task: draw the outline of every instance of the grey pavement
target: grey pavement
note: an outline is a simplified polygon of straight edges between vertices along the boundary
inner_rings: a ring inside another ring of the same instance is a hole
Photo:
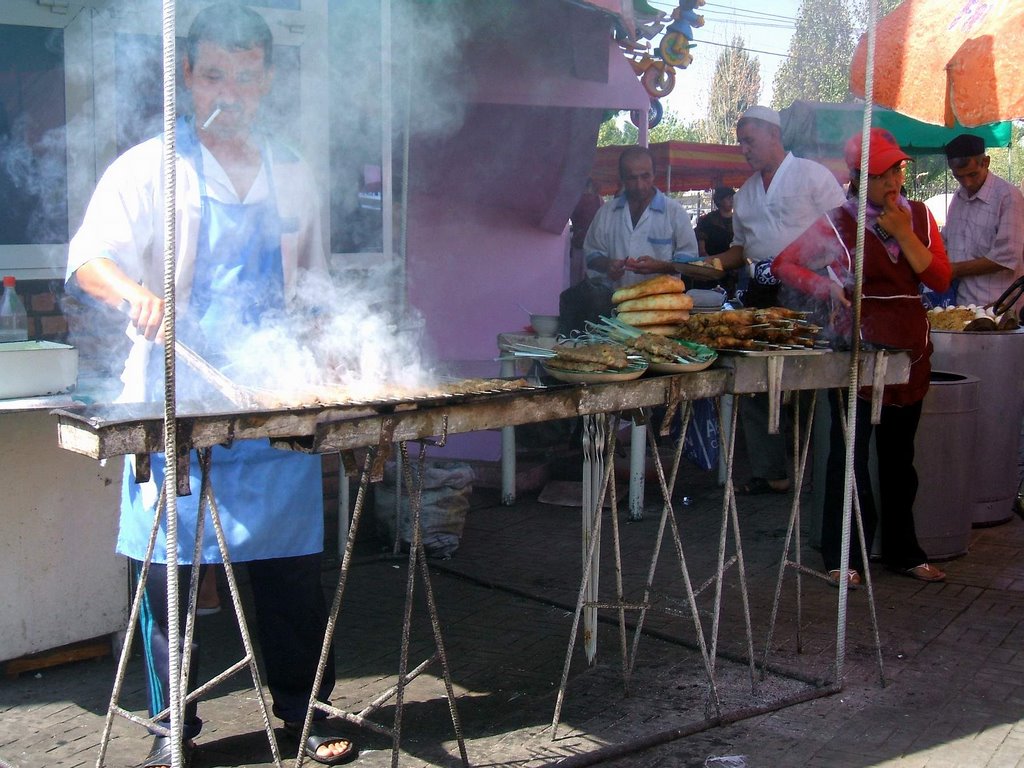
[[[1024,523],[1017,517],[1000,526],[973,530],[969,555],[942,564],[950,576],[945,584],[926,584],[872,567],[885,685],[881,684],[865,589],[850,593],[844,676],[840,692],[833,691],[838,590],[805,576],[798,615],[794,571],[787,571],[767,672],[751,675],[737,566],[724,573],[715,675],[718,705],[715,709],[689,609],[679,554],[667,536],[659,552],[651,601],[626,692],[617,611],[602,609],[596,664],[588,667],[579,638],[575,646],[558,733],[553,737],[552,722],[581,574],[580,510],[538,503],[536,493],[525,493],[513,507],[502,507],[494,490],[477,489],[458,553],[449,560],[431,561],[430,575],[471,765],[531,767],[543,765],[817,767],[838,768],[1024,765]],[[73,663],[0,681],[0,764],[24,768],[94,765],[114,671],[112,658]],[[334,705],[355,712],[396,680],[408,560],[391,556],[366,518],[357,537],[357,554],[339,619]],[[204,726],[194,766],[270,766],[271,754],[248,678],[239,675],[215,689],[201,704]],[[755,658],[761,663],[792,495],[738,498]],[[454,766],[460,764],[440,668],[435,664],[407,687],[399,764]],[[715,575],[722,521],[721,491],[712,474],[685,465],[674,504],[688,574],[695,588]],[[617,525],[626,600],[641,599],[661,516],[661,505],[650,492],[644,521],[628,523],[620,511]],[[200,619],[204,635],[202,670],[207,675],[239,658],[241,645],[228,611]],[[115,722],[107,765],[137,765],[149,747],[139,726]],[[417,581],[409,657],[414,664],[435,652],[421,584]],[[359,766],[391,765],[391,740],[367,729],[345,726],[362,747]],[[615,596],[614,529],[610,512],[603,519],[600,586],[603,600]],[[133,712],[145,706],[139,658],[131,663],[121,703]],[[713,583],[697,599],[705,634],[710,639],[714,601]],[[817,569],[821,560],[810,546],[804,510],[802,561]],[[391,701],[371,717],[382,725],[394,722]],[[323,577],[330,598],[338,572],[334,562]],[[630,648],[638,611],[628,610],[626,640]],[[293,756],[296,746],[278,729],[283,754]]]

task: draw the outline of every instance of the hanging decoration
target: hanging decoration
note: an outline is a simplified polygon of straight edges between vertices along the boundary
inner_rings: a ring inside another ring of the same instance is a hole
[[[695,10],[705,4],[705,0],[679,0],[678,6],[668,15],[643,0],[633,0],[635,27],[632,34],[620,36],[617,41],[651,99],[651,106],[648,116],[648,128],[654,128],[662,118],[663,109],[659,99],[670,94],[676,85],[676,68],[685,69],[693,62],[693,29],[704,26],[704,18]],[[643,115],[639,109],[631,112],[631,121],[639,127]],[[660,34],[660,40],[652,50],[652,44]]]

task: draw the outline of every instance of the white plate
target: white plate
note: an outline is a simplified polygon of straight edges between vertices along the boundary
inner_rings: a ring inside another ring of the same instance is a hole
[[[652,362],[648,366],[650,371],[658,373],[671,373],[694,372],[704,370],[712,365],[718,357],[712,357],[711,359],[703,362],[685,363],[674,363]]]
[[[563,369],[550,366],[547,362],[541,362],[545,370],[552,378],[568,383],[588,384],[630,381],[638,378],[646,372],[648,365],[637,363],[625,369],[589,372]]]

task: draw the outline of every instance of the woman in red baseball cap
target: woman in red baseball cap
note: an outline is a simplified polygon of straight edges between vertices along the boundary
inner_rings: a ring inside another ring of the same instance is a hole
[[[870,132],[860,334],[861,341],[910,350],[912,363],[908,383],[884,387],[881,421],[877,426],[878,475],[881,507],[882,559],[889,568],[922,581],[941,581],[946,575],[928,561],[917,540],[912,511],[918,485],[914,462],[914,441],[924,397],[929,387],[931,346],[926,311],[919,295],[919,283],[939,292],[947,289],[952,274],[937,224],[923,203],[908,201],[901,192],[908,158],[890,132],[875,127]],[[861,159],[861,136],[848,140],[844,153],[851,175],[851,195],[843,205],[828,212],[775,258],[771,270],[780,280],[813,297],[831,302],[834,336],[851,338],[852,308]],[[822,526],[822,553],[831,583],[841,582],[840,556],[845,465],[845,451],[839,397],[830,392],[833,419]],[[868,445],[874,427],[870,417],[871,387],[862,387],[858,393],[854,458],[856,481],[868,551],[870,551],[877,518],[868,471]],[[846,582],[858,587],[865,562],[858,546],[851,546]]]

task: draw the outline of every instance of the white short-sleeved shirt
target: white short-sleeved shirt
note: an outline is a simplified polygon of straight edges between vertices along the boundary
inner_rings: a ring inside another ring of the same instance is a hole
[[[240,561],[311,554],[322,550],[323,526],[320,461],[317,457],[272,449],[267,441],[243,441],[233,446],[215,446],[210,480],[218,501],[221,523],[234,559]],[[162,293],[164,254],[162,140],[152,139],[129,150],[111,165],[99,182],[81,227],[70,243],[68,278],[82,265],[97,258],[111,259],[127,274],[158,295]],[[202,162],[207,196],[224,203],[253,205],[268,200],[273,192],[281,224],[281,252],[285,299],[294,295],[299,271],[326,271],[316,189],[310,168],[287,147],[266,147],[262,156],[270,160],[272,183],[264,164],[244,200],[240,200],[222,167],[204,149]],[[200,181],[191,161],[179,155],[176,164],[176,302],[186,307],[192,287],[201,219]],[[163,457],[153,457],[153,475],[144,483],[135,483],[133,459],[126,462],[122,491],[122,506],[117,551],[139,560],[144,558],[162,483]],[[146,368],[156,346],[128,326],[126,332],[133,341],[122,375],[124,387],[119,400],[127,402],[146,400]],[[198,517],[200,477],[196,460],[189,462],[193,495],[178,500],[180,562],[190,562]],[[202,554],[203,562],[218,562],[221,556],[211,526],[205,527]],[[160,526],[153,560],[166,562],[165,530]]]
[[[766,191],[760,173],[754,173],[739,189],[734,200],[733,230],[734,234],[732,244],[743,246],[744,257],[753,263],[772,259],[801,234],[818,218],[827,211],[842,204],[846,198],[842,188],[829,170],[819,163],[787,153]]]
[[[599,257],[622,259],[629,257],[651,256],[662,261],[685,261],[698,258],[699,254],[696,238],[687,212],[680,204],[657,190],[653,199],[634,227],[625,194],[619,195],[605,203],[596,214],[585,239],[583,248],[587,264]],[[621,279],[613,284],[615,288],[636,283],[652,276],[627,272]],[[607,281],[607,274],[588,269],[588,276]]]
[[[91,199],[81,226],[71,241],[66,276],[68,280],[80,266],[96,258],[111,258],[127,275],[160,296],[163,290],[164,233],[162,139],[157,137],[133,147],[115,160],[102,176]],[[311,169],[299,156],[284,147],[272,146],[263,155],[271,158],[278,211],[282,220],[282,265],[286,300],[293,295],[299,270],[327,272],[320,221],[319,202]],[[196,170],[188,159],[179,154],[176,165],[176,302],[184,307],[189,299],[201,218],[200,183]],[[225,172],[210,153],[203,148],[203,165],[208,195],[222,202],[258,203],[271,194],[266,173],[263,167],[243,202],[238,199]],[[122,375],[124,387],[120,400],[128,402],[144,400],[145,369],[154,346],[128,325],[125,329],[133,344]]]
[[[957,303],[982,305],[996,301],[1009,286],[1024,273],[1024,197],[1015,186],[990,172],[978,193],[971,198],[961,186],[954,195],[948,210],[944,232],[949,259],[952,264],[984,257],[1006,268],[997,272],[960,278],[957,290]]]

